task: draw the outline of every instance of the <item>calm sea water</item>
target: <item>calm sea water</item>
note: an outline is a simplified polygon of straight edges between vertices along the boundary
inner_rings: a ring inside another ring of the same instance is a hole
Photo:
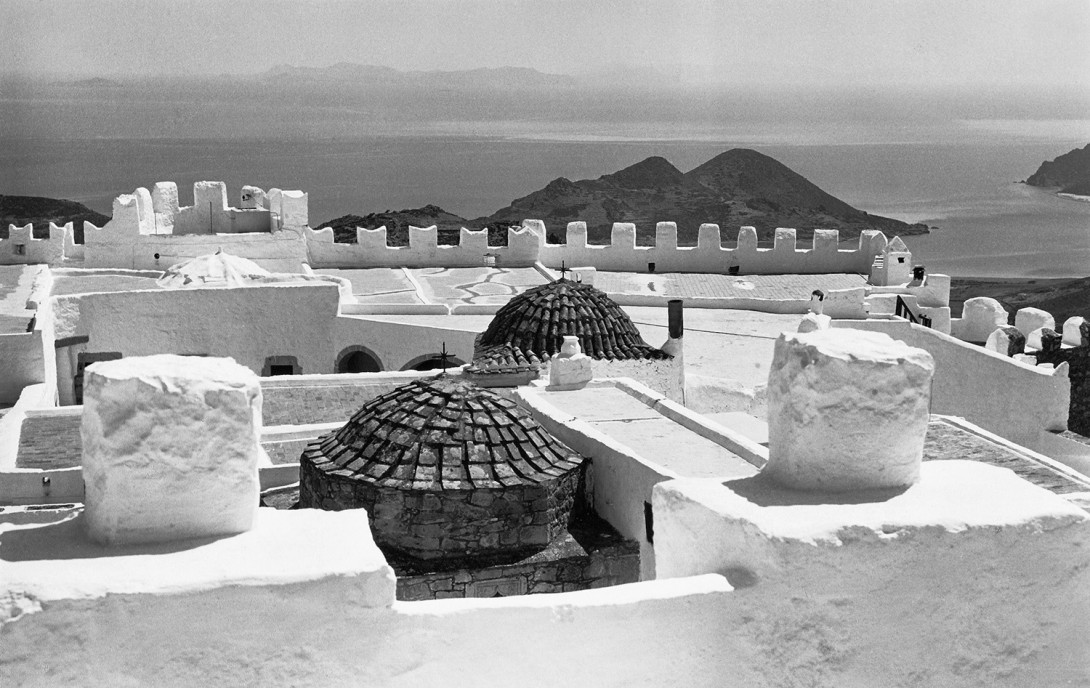
[[[827,144],[786,143],[741,136],[728,139],[683,140],[612,140],[606,137],[512,135],[507,137],[461,135],[360,137],[336,139],[156,139],[0,140],[0,193],[71,198],[108,215],[113,196],[161,180],[176,180],[186,203],[193,182],[205,179],[225,180],[233,199],[243,184],[308,190],[312,225],[341,215],[417,207],[430,203],[469,218],[486,215],[562,176],[573,180],[601,176],[654,154],[663,156],[685,172],[730,147],[752,147],[771,155],[834,195],[868,212],[939,226],[930,236],[907,239],[910,248],[932,270],[963,276],[1059,277],[1090,275],[1090,205],[1015,183],[1033,173],[1040,162],[1087,143],[1075,138],[1037,138],[998,132],[961,141],[948,137],[942,142]]]

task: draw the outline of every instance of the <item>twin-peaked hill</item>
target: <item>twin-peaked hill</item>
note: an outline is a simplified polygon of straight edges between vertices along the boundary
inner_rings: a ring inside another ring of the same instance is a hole
[[[773,158],[749,149],[735,149],[725,152],[684,174],[663,157],[651,157],[619,171],[591,180],[572,181],[561,177],[489,216],[466,221],[431,205],[421,209],[367,216],[358,226],[370,228],[387,225],[390,244],[403,243],[402,228],[415,223],[420,215],[433,215],[442,235],[457,240],[447,232],[463,225],[471,228],[488,227],[494,239],[506,240],[498,231],[529,218],[544,220],[552,240],[562,240],[564,227],[571,221],[586,221],[589,241],[608,244],[614,222],[635,222],[641,243],[652,243],[657,221],[676,221],[680,243],[695,243],[699,226],[704,223],[719,223],[724,237],[730,239],[741,225],[755,226],[761,239],[770,241],[776,227],[796,227],[800,239],[809,239],[817,228],[840,230],[842,239],[855,238],[865,229],[878,229],[890,234],[908,235],[927,232],[927,227],[865,213],[830,195]],[[321,226],[352,227],[353,216],[345,216]],[[336,232],[340,241],[354,241],[354,233]]]
[[[635,222],[642,235],[653,236],[655,224],[660,221],[677,222],[680,241],[694,241],[701,223],[717,223],[727,238],[742,225],[756,226],[760,239],[770,239],[776,227],[796,227],[800,238],[811,238],[814,228],[839,229],[843,238],[857,237],[864,229],[880,229],[889,234],[904,235],[927,232],[926,227],[868,214],[834,197],[773,158],[747,148],[726,151],[685,174],[662,157],[651,157],[619,171],[593,180],[571,181],[561,178],[488,217],[475,220],[474,225],[510,224],[525,218],[541,219],[552,232],[561,229],[571,220],[587,221],[589,237],[607,241],[613,222]]]

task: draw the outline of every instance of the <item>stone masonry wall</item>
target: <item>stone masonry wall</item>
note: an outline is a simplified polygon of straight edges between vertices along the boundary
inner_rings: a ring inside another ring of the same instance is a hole
[[[530,594],[574,591],[637,582],[639,578],[639,544],[633,541],[621,541],[616,544],[593,551],[586,556],[574,556],[546,562],[521,562],[517,564],[473,570],[461,569],[456,571],[414,575],[399,575],[397,582],[397,600],[409,601],[450,598],[508,596],[516,594]]]
[[[423,560],[448,559],[454,561],[466,558],[499,556],[542,549],[566,528],[582,478],[583,469],[575,470],[556,480],[499,489],[429,490],[403,490],[376,486],[369,482],[319,470],[305,456],[301,462],[300,506],[330,510],[364,508],[368,510],[375,539],[380,546]]]

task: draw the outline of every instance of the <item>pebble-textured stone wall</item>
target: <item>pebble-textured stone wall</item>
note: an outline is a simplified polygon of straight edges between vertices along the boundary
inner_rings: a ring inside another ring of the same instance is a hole
[[[1080,329],[1083,345],[1078,347],[1057,348],[1047,351],[1034,352],[1038,363],[1050,363],[1057,365],[1066,361],[1069,366],[1068,376],[1070,381],[1070,401],[1068,421],[1068,429],[1081,435],[1090,436],[1090,323],[1083,323]]]
[[[552,561],[496,566],[475,570],[462,569],[451,572],[398,576],[396,599],[408,601],[450,598],[508,596],[514,594],[530,594],[574,591],[637,582],[639,578],[639,544],[633,541],[623,541],[617,544],[600,549],[585,556],[568,557]]]
[[[365,508],[370,513],[373,535],[380,546],[423,560],[448,559],[452,561],[531,551],[542,548],[566,528],[584,472],[581,468],[549,481],[498,489],[452,490],[408,490],[379,486],[347,476],[320,471],[313,462],[305,460],[301,462],[300,507],[330,510]]]

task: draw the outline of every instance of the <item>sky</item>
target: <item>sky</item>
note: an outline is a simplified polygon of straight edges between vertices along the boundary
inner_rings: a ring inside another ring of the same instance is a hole
[[[876,0],[667,1],[663,2],[468,1],[388,2],[205,0],[0,0],[0,71],[25,75],[109,76],[258,73],[278,64],[319,67],[340,62],[383,65],[405,70],[447,70],[516,66],[563,74],[648,70],[690,81],[829,86],[857,85],[962,86],[1051,86],[1066,89],[1090,90],[1090,0],[981,0],[888,2]]]

